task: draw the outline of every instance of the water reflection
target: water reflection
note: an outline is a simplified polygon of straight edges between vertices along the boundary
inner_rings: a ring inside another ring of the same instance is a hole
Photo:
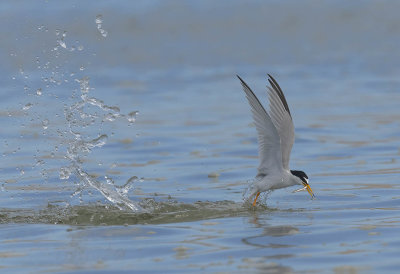
[[[286,248],[296,246],[294,245],[280,244],[273,241],[271,242],[268,240],[272,237],[280,237],[291,236],[295,235],[299,233],[299,229],[297,227],[290,225],[269,225],[270,217],[264,213],[257,212],[253,212],[253,216],[249,219],[249,223],[253,224],[256,227],[262,229],[261,235],[256,235],[243,238],[242,240],[245,244],[257,247],[266,248]],[[297,214],[299,213],[292,212],[292,214]],[[274,213],[279,214],[279,211]]]

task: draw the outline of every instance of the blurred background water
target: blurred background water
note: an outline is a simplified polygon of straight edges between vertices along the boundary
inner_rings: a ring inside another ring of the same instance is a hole
[[[309,272],[361,273],[370,272],[396,272],[399,268],[399,190],[400,98],[399,87],[400,3],[391,1],[112,1],[4,1],[0,3],[0,84],[0,144],[2,156],[0,160],[0,268],[7,273],[16,272],[158,271],[167,272],[251,272],[274,273]],[[255,174],[258,163],[256,134],[247,102],[235,74],[241,75],[266,105],[266,73],[272,74],[283,88],[290,106],[296,129],[296,139],[291,159],[291,169],[306,170],[317,199],[313,200],[304,192],[293,194],[293,188],[274,191],[255,209],[244,203],[242,194]]]

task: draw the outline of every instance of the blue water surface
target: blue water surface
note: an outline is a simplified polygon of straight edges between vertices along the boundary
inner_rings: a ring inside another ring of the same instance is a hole
[[[0,32],[1,36],[0,67],[0,148],[0,268],[6,273],[79,272],[155,272],[290,273],[294,272],[377,273],[396,273],[399,268],[399,186],[400,102],[399,3],[391,1],[337,1],[333,2],[297,1],[95,1],[8,1],[0,3]],[[292,193],[296,188],[278,190],[262,198],[256,209],[244,201],[243,195],[258,166],[256,133],[249,108],[236,75],[240,75],[253,89],[267,108],[267,72],[275,77],[284,91],[290,107],[296,129],[296,139],[291,158],[291,168],[306,171],[317,199],[311,200],[306,192]],[[137,212],[128,205],[138,206]]]

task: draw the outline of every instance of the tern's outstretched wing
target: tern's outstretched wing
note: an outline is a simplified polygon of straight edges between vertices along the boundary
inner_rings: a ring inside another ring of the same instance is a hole
[[[282,169],[282,156],[279,135],[270,117],[255,95],[245,82],[238,76],[237,76],[241,82],[243,89],[246,94],[246,97],[250,105],[258,135],[259,153],[260,163],[258,169],[258,176],[262,176],[272,172],[276,172]]]
[[[268,80],[271,86],[272,87],[268,87],[269,91],[268,93],[269,97],[270,105],[270,114],[274,125],[280,137],[281,142],[282,160],[283,167],[288,170],[291,150],[295,139],[294,132],[294,127],[292,119],[288,105],[284,95],[280,87],[276,81],[272,76],[268,74],[269,78]]]

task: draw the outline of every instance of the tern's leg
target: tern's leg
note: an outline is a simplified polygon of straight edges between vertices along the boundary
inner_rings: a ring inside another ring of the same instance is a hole
[[[256,202],[260,194],[260,192],[257,192],[256,196],[253,202],[253,206],[257,205],[256,204]]]

